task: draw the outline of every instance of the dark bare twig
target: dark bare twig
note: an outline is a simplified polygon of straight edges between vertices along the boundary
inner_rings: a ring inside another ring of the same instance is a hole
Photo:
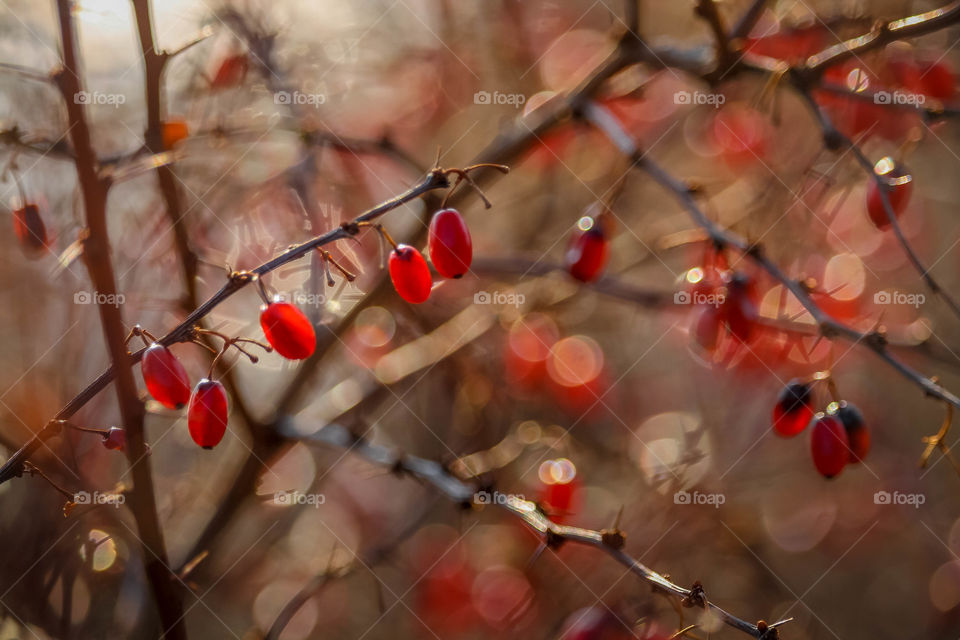
[[[767,0],[754,0],[750,6],[742,15],[731,30],[729,36],[730,40],[744,38],[748,36],[762,15],[767,5]]]

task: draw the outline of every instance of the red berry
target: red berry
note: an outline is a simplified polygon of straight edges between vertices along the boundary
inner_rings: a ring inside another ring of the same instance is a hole
[[[813,429],[811,441],[811,449],[814,465],[821,474],[827,478],[832,478],[839,474],[848,462],[850,457],[849,443],[846,431],[840,421],[834,416],[818,414]]]
[[[449,278],[459,278],[469,270],[472,258],[472,242],[470,233],[460,213],[454,209],[444,209],[434,214],[429,227],[429,250],[431,261],[438,272],[443,276]]]
[[[124,428],[112,427],[103,435],[103,444],[107,449],[123,451],[126,449],[126,436]]]
[[[870,447],[870,434],[865,425],[863,416],[859,409],[853,405],[843,401],[835,414],[845,429],[849,444],[849,463],[856,463],[861,462],[868,452]]]
[[[730,333],[740,341],[746,343],[753,337],[759,314],[757,308],[756,297],[752,280],[743,273],[734,273],[730,278],[726,288],[726,293],[720,308],[722,316]]]
[[[541,501],[542,505],[555,521],[559,523],[576,511],[579,500],[579,481],[576,476],[576,468],[570,460],[562,458],[554,460],[548,460],[541,464],[538,473],[541,484]]]
[[[144,351],[141,361],[141,371],[148,391],[153,398],[169,409],[179,409],[186,405],[190,398],[190,383],[189,378],[183,366],[168,348],[158,343],[154,343]]]
[[[780,393],[773,411],[773,428],[778,435],[785,437],[792,437],[798,434],[806,428],[814,416],[812,390],[809,384],[791,381]]]
[[[227,57],[222,61],[210,83],[213,88],[221,89],[236,86],[242,83],[245,77],[249,67],[249,61],[246,54],[237,54]]]
[[[316,346],[316,338],[314,328],[304,313],[295,306],[286,302],[276,301],[261,307],[260,323],[266,338],[270,345],[283,357],[292,360],[299,360],[307,358],[313,354]]]
[[[396,290],[403,299],[411,303],[418,304],[427,300],[431,292],[432,282],[430,271],[424,258],[418,250],[408,245],[400,244],[390,253],[388,264],[390,276]]]
[[[894,214],[898,217],[902,214],[909,200],[912,189],[912,177],[904,168],[897,165],[892,158],[886,157],[876,163],[874,170],[881,180],[890,185],[887,192]],[[872,178],[867,185],[867,208],[870,219],[878,229],[883,230],[891,225],[885,209],[878,184]]]
[[[218,381],[214,381],[204,378],[199,381],[191,396],[188,412],[188,426],[191,437],[200,446],[205,449],[211,449],[221,441],[226,431],[228,415],[227,395],[224,386]]]
[[[568,249],[566,253],[565,260],[568,270],[573,277],[583,282],[591,282],[597,279],[606,265],[609,255],[609,241],[599,219],[585,217],[580,221],[578,230],[572,238]]]
[[[49,244],[46,228],[36,204],[27,204],[14,211],[14,230],[19,243],[25,253],[35,256],[45,252]]]

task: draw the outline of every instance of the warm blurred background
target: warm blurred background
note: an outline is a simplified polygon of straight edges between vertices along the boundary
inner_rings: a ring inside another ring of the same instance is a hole
[[[864,348],[816,340],[810,317],[782,287],[732,251],[728,268],[753,280],[760,317],[748,346],[698,335],[700,307],[674,302],[719,261],[686,212],[594,129],[569,121],[498,155],[513,171],[483,184],[491,209],[465,186],[453,198],[473,232],[474,267],[462,280],[440,280],[424,305],[404,303],[384,278],[382,250],[373,232],[329,248],[359,278],[326,288],[319,259],[305,258],[266,277],[267,288],[296,302],[318,326],[318,356],[302,366],[268,354],[257,364],[228,356],[232,412],[225,442],[210,452],[193,445],[183,414],[146,399],[154,479],[171,566],[185,575],[184,604],[190,638],[261,638],[298,590],[332,567],[345,571],[307,598],[282,638],[559,638],[665,638],[692,623],[691,637],[747,637],[662,597],[601,552],[572,544],[538,553],[539,538],[501,509],[462,509],[428,486],[309,438],[333,422],[384,446],[450,464],[467,454],[495,490],[536,500],[560,522],[599,530],[620,521],[630,554],[684,587],[701,580],[710,600],[748,621],[795,619],[780,630],[783,638],[956,638],[960,632],[960,475],[938,452],[919,470],[924,437],[937,432],[945,409]],[[203,39],[169,61],[163,83],[163,108],[190,247],[198,258],[196,296],[201,302],[224,283],[225,268],[248,269],[404,190],[440,157],[443,167],[467,166],[498,137],[535,126],[541,108],[578,85],[614,48],[624,28],[624,4],[573,0],[437,0],[210,3],[200,0],[154,2],[156,41],[166,51]],[[635,64],[606,83],[598,97],[653,159],[696,186],[711,219],[760,244],[791,278],[814,278],[814,297],[829,314],[864,331],[883,323],[898,358],[960,391],[960,324],[913,270],[892,232],[876,229],[865,208],[867,177],[848,153],[823,151],[819,129],[799,97],[760,74],[734,74],[714,92],[690,73]],[[64,157],[0,144],[4,215],[21,205],[14,175],[45,218],[50,251],[24,251],[13,232],[0,233],[3,338],[0,342],[0,440],[8,456],[109,364],[95,305],[83,303],[91,284],[73,246],[84,219],[72,162]],[[78,505],[65,518],[62,495],[41,478],[25,476],[0,485],[0,596],[3,638],[156,638],[157,623],[132,518],[125,507]],[[822,103],[873,162],[887,155],[907,160],[914,192],[900,219],[906,238],[947,291],[960,296],[957,123],[923,121],[916,111],[821,95]],[[189,304],[172,228],[148,157],[111,189],[108,215],[125,321],[162,335],[184,318]],[[75,6],[80,43],[94,144],[104,162],[127,157],[144,144],[144,75],[132,10],[127,0],[88,0]],[[861,409],[872,438],[868,457],[827,481],[811,462],[810,430],[787,440],[771,431],[771,411],[785,382],[831,366],[841,396]],[[888,19],[930,10],[936,1],[771,1],[754,30],[756,52],[795,61]],[[31,459],[52,480],[69,491],[123,491],[132,485],[125,457],[89,434],[68,430]],[[902,61],[949,74],[958,64],[954,26],[909,43],[877,49],[827,74],[841,86],[940,91],[903,80]],[[0,9],[0,61],[45,72],[59,63],[55,3],[6,0]],[[0,74],[0,119],[40,147],[61,141],[67,120],[55,88],[11,71]],[[685,1],[641,3],[640,30],[653,46],[710,53],[711,31]],[[610,261],[598,282],[582,285],[561,268],[570,237],[603,208],[610,227]],[[257,292],[250,286],[212,312],[207,327],[260,339]],[[394,237],[422,248],[441,192],[388,214],[382,220]],[[120,422],[111,387],[86,404],[72,422],[102,428]],[[197,345],[173,346],[193,381],[205,376],[211,355]],[[718,7],[730,24],[753,2],[725,0]],[[923,504],[881,504],[882,491]],[[304,504],[277,503],[283,491],[301,492]],[[686,505],[678,490],[713,502]]]

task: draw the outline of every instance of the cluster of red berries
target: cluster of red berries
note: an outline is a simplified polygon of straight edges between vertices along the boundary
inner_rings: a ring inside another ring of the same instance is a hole
[[[211,449],[221,441],[226,432],[228,412],[227,394],[222,382],[212,379],[213,364],[207,377],[200,380],[191,393],[189,376],[183,366],[169,348],[159,343],[143,330],[138,330],[137,334],[150,336],[151,340],[141,358],[141,370],[148,392],[160,404],[170,409],[180,409],[188,405],[188,429],[193,440],[202,448]],[[269,301],[265,299],[260,311],[260,324],[270,348],[285,358],[298,361],[309,357],[315,352],[316,338],[314,327],[304,313],[294,305],[280,300]],[[237,342],[256,342],[251,340],[224,338],[225,344],[219,358],[229,345],[236,346]]]
[[[868,452],[870,445],[870,435],[860,410],[852,404],[845,401],[834,401],[828,405],[825,412],[815,412],[814,391],[812,382],[793,380],[781,391],[773,410],[773,429],[780,436],[788,438],[798,435],[812,423],[811,452],[814,464],[819,473],[829,479],[838,475],[846,465],[861,462]],[[814,376],[813,382],[825,380],[825,376]]]
[[[459,279],[468,271],[472,260],[472,239],[468,228],[461,214],[454,208],[444,208],[434,213],[429,227],[428,244],[430,259],[438,273],[445,278]],[[381,227],[381,232],[393,246],[388,263],[388,267],[391,280],[398,294],[405,300],[414,304],[425,302],[429,297],[433,286],[430,270],[425,259],[419,250],[409,245],[394,243]]]

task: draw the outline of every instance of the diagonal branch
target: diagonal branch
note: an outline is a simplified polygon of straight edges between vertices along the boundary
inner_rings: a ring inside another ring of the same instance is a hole
[[[555,548],[567,542],[595,548],[602,551],[663,594],[680,599],[684,606],[693,606],[705,609],[731,627],[761,640],[775,640],[778,636],[777,626],[764,623],[752,624],[726,611],[708,600],[699,586],[689,589],[679,586],[635,559],[623,550],[627,534],[617,529],[592,530],[557,524],[545,515],[536,503],[508,495],[506,500],[492,504],[520,520],[543,538],[544,543]],[[311,435],[304,437],[290,433],[286,435],[341,448],[374,464],[420,479],[451,500],[465,506],[471,506],[480,486],[456,476],[442,465],[434,461],[409,455],[398,455],[394,449],[372,444],[337,424],[329,424]]]
[[[643,154],[612,114],[601,106],[595,104],[588,107],[586,115],[588,120],[607,135],[622,152],[631,157],[636,167],[642,170],[673,195],[688,212],[696,224],[703,228],[717,246],[734,248],[750,259],[759,267],[791,292],[817,323],[821,335],[827,338],[842,338],[872,351],[904,377],[922,389],[926,394],[940,399],[956,407],[960,407],[960,398],[938,384],[932,379],[913,369],[890,353],[884,335],[875,331],[861,332],[832,318],[815,303],[801,284],[787,275],[763,253],[762,248],[721,227],[711,220],[697,203],[691,186],[674,177]]]

